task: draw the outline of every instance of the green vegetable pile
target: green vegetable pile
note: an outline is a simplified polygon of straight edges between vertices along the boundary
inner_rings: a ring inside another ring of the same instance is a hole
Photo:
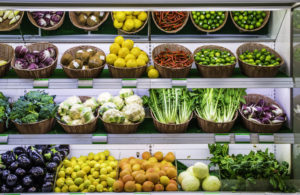
[[[194,57],[194,58],[197,63],[201,65],[209,65],[213,66],[224,65],[228,65],[235,64],[236,59],[234,55],[233,57],[230,52],[226,51],[222,51],[218,49],[201,49],[199,52],[198,51]]]
[[[8,125],[8,118],[10,117],[8,117],[10,110],[9,101],[8,103],[8,98],[4,96],[2,92],[0,92],[0,123],[1,123],[5,122],[7,127]]]
[[[54,117],[57,110],[57,107],[54,101],[55,96],[51,96],[46,93],[43,91],[31,91],[26,94],[25,95],[20,97],[17,101],[13,103],[11,111],[9,117],[11,120],[20,124],[25,123],[32,123],[40,121]]]
[[[268,148],[264,151],[258,150],[257,152],[253,151],[246,155],[241,154],[235,155],[229,155],[229,145],[213,144],[208,144],[209,150],[212,155],[209,159],[211,161],[210,166],[214,166],[218,165],[220,170],[221,178],[223,181],[223,189],[229,187],[227,190],[236,191],[234,190],[245,191],[246,183],[256,184],[256,180],[268,180],[274,190],[278,190],[286,192],[291,190],[289,185],[288,187],[284,180],[288,178],[288,170],[289,164],[284,161],[280,163],[276,159],[273,153],[269,153]],[[237,183],[228,185],[224,184],[224,179],[237,180]]]
[[[144,95],[143,100],[144,104],[149,106],[155,118],[160,122],[166,124],[181,124],[186,122],[189,120],[194,108],[193,107],[193,101],[190,95],[190,93],[187,89],[179,88],[173,88],[169,89],[149,89],[150,97]]]
[[[232,14],[233,14],[233,18],[236,24],[242,28],[246,30],[251,30],[256,29],[260,27],[264,21],[264,20],[266,17],[266,12],[264,11],[233,11]]]
[[[273,54],[272,54],[264,48],[260,49],[262,50],[255,49],[252,51],[246,51],[239,56],[240,60],[248,64],[260,66],[276,66],[280,64],[281,60],[280,58],[275,58],[277,57]]]
[[[202,89],[193,89],[193,97],[195,100],[196,111],[199,117],[203,118],[203,119],[215,122],[228,122],[232,121],[241,103],[245,103],[244,97],[246,93],[245,89],[223,88],[204,88]]]
[[[201,28],[208,30],[212,30],[217,28],[221,25],[222,25],[225,19],[225,12],[219,11],[192,11],[192,16],[195,23]]]

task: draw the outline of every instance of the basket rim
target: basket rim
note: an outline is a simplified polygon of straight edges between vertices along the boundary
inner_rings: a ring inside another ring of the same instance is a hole
[[[23,19],[24,15],[24,12],[26,11],[19,11],[21,12],[20,16],[21,16],[19,20],[14,24],[11,26],[7,28],[0,28],[0,32],[9,31],[11,31],[17,28],[21,23]]]
[[[72,24],[76,27],[80,29],[83,29],[89,31],[97,30],[97,28],[98,28],[108,19],[109,13],[110,12],[105,12],[105,14],[102,20],[96,25],[92,27],[84,26],[85,25],[76,24],[73,20],[71,16],[71,15],[75,14],[73,15],[76,16],[76,13],[74,11],[70,11],[72,12],[69,12],[69,18]]]
[[[189,12],[187,11],[182,11],[184,12],[188,13],[187,14],[186,18],[183,23],[182,26],[177,29],[171,31],[167,31],[161,28],[157,23],[155,19],[155,17],[154,12],[157,12],[155,11],[153,11],[151,12],[152,18],[157,28],[162,31],[166,33],[172,34],[170,33],[176,33],[182,30],[186,25],[189,19]],[[160,12],[159,10],[158,12]]]
[[[47,27],[43,27],[39,26],[32,16],[31,12],[29,11],[27,11],[27,16],[30,21],[35,27],[40,28],[44,30],[55,30],[61,26],[64,21],[65,17],[65,12],[63,12],[63,15],[58,23],[53,26]]]
[[[159,124],[172,126],[185,125],[191,121],[193,117],[193,112],[192,112],[190,117],[189,120],[183,123],[177,124],[169,124],[163,123],[159,121],[155,118],[151,109],[150,108],[150,113],[153,120],[155,120],[155,122],[159,123]]]
[[[233,16],[232,11],[230,11],[230,15],[231,19],[233,22],[233,23],[237,29],[238,28],[240,31],[245,32],[255,32],[260,30],[268,23],[270,16],[271,11],[270,13],[270,11],[264,11],[266,14],[266,18],[265,16],[264,21],[261,26],[255,29],[249,30],[249,29],[247,30],[243,28],[240,27],[234,20]]]
[[[237,109],[234,116],[234,117],[231,121],[225,122],[216,122],[208,120],[205,119],[199,116],[196,110],[195,109],[194,113],[196,116],[198,118],[205,121],[218,124],[228,124],[233,122],[237,120],[236,119],[238,118],[238,113],[239,113]]]
[[[103,123],[111,125],[120,126],[135,126],[139,125],[143,122],[145,118],[143,120],[136,123],[126,124],[111,123],[104,122],[102,118],[98,112],[98,117],[102,122]]]
[[[12,61],[15,55],[15,51],[13,47],[11,45],[3,43],[0,43],[0,47],[8,47],[12,50],[13,54],[11,58],[8,60],[6,64],[5,64],[1,66],[5,66],[9,65]]]
[[[202,28],[196,24],[194,20],[192,15],[192,11],[190,11],[189,15],[192,22],[195,27],[200,31],[209,33],[211,32],[215,32],[220,30],[224,27],[227,22],[228,16],[228,11],[223,11],[221,12],[225,12],[225,18],[222,24],[217,28],[209,30],[207,30],[203,28]]]
[[[112,68],[120,70],[131,70],[129,69],[133,70],[142,69],[146,67],[147,67],[147,63],[145,66],[135,67],[126,68],[122,67],[116,67],[110,64],[106,64],[111,68]]]
[[[31,123],[23,123],[21,124],[13,120],[11,121],[15,124],[20,125],[22,126],[23,125],[34,125],[44,122],[49,121],[53,119],[55,119],[55,117],[51,118],[50,118],[42,120],[37,122]]]

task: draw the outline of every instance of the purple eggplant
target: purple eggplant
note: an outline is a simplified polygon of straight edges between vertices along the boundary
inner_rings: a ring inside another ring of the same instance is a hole
[[[24,187],[21,185],[17,185],[17,186],[13,188],[13,192],[16,193],[20,193],[24,192]]]
[[[23,177],[26,173],[26,171],[22,168],[18,168],[15,170],[15,174],[19,177]]]
[[[32,176],[36,178],[40,178],[40,177],[44,176],[45,173],[43,168],[39,167],[32,167],[29,172]]]
[[[31,186],[33,183],[33,179],[30,175],[26,175],[28,176],[23,177],[22,182],[23,185],[26,186]]]
[[[15,186],[17,184],[18,178],[17,176],[13,174],[10,174],[7,176],[6,183],[8,186]]]
[[[19,162],[19,166],[24,169],[30,168],[28,167],[31,165],[31,161],[26,155],[22,155],[18,157],[17,161]]]
[[[11,192],[10,188],[5,184],[4,183],[1,187],[1,193],[7,193]]]
[[[43,184],[42,187],[42,192],[52,192],[53,188],[53,183],[51,182],[47,182]]]
[[[28,188],[27,192],[32,193],[33,192],[37,192],[37,188],[33,186],[29,188]]]
[[[12,162],[9,166],[8,169],[13,172],[18,168],[19,164],[17,161]]]

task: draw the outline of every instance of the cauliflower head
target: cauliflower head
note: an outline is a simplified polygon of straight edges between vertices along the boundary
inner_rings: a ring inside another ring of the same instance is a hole
[[[82,103],[79,97],[75,96],[72,96],[68,98],[59,105],[58,112],[60,116],[68,115],[69,113],[69,111],[73,105],[77,104],[81,104]]]
[[[61,117],[61,121],[67,124],[69,124],[72,120],[70,116],[69,115],[65,115]]]
[[[80,119],[75,119],[77,120],[73,120],[69,123],[67,124],[70,125],[82,125],[85,123]]]
[[[124,104],[124,100],[118,96],[115,96],[113,99],[113,103],[115,104],[117,109],[120,110],[123,108]]]
[[[96,98],[93,97],[87,100],[83,103],[84,106],[89,107],[93,110],[91,111],[95,111],[98,106],[98,104]]]
[[[89,107],[84,107],[82,110],[81,114],[81,118],[84,122],[84,124],[91,122],[94,118],[95,120],[95,117],[91,108]]]
[[[100,105],[104,105],[103,104],[108,102],[112,102],[113,97],[112,96],[110,93],[106,92],[103,92],[105,93],[101,93],[98,97],[97,100]]]
[[[99,114],[102,116],[107,110],[112,109],[117,109],[117,107],[114,103],[110,102],[108,102],[104,104],[100,107],[99,112]]]
[[[110,109],[108,110],[104,113],[103,118],[102,118],[104,122],[109,123],[117,123],[121,124],[122,123],[125,121],[125,115],[124,117],[123,113],[116,109]]]
[[[125,104],[127,105],[135,103],[141,105],[142,107],[143,103],[143,100],[137,95],[134,95],[130,96],[126,98],[125,99]]]
[[[69,111],[69,115],[73,120],[80,119],[81,119],[81,113],[82,111],[85,107],[81,104],[74,104]]]
[[[75,96],[72,96],[68,98],[63,102],[66,104],[70,105],[71,106],[75,104],[81,104],[82,103],[79,97]]]
[[[142,105],[136,103],[132,103],[132,104],[127,105],[123,108],[122,112],[124,113],[125,118],[132,122],[138,122],[143,121],[143,120],[145,117],[145,111],[143,107],[144,106],[140,106]]]
[[[121,89],[119,92],[119,96],[124,99],[125,98],[126,98],[134,94],[133,90],[131,89]]]

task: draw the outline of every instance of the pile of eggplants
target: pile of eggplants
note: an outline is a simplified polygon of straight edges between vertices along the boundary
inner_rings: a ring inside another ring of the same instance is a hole
[[[52,192],[57,168],[64,158],[68,155],[70,150],[68,145],[37,145],[25,147],[20,146],[1,154],[0,169],[0,181],[1,187],[0,189],[1,193],[5,193],[42,192]]]

